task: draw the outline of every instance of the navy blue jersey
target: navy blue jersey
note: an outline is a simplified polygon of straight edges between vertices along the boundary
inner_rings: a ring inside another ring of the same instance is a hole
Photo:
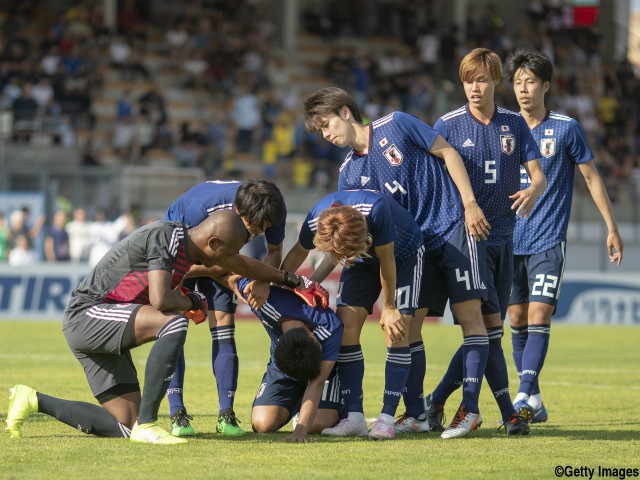
[[[462,158],[478,203],[491,227],[491,231],[487,241],[487,245],[499,245],[511,240],[516,220],[515,210],[510,209],[514,201],[508,198],[520,189],[520,168],[522,164],[540,157],[537,146],[524,119],[515,112],[497,107],[491,121],[486,125],[476,118],[466,105],[444,115],[436,122],[434,127],[458,152]]]
[[[423,233],[423,238],[427,251],[439,248],[464,221],[464,213],[459,192],[446,170],[444,161],[428,153],[439,133],[411,115],[401,112],[394,112],[373,122],[370,126],[370,133],[368,153],[361,155],[351,149],[340,169],[338,188],[340,191],[366,188],[391,196],[413,215]]]
[[[267,301],[260,310],[251,310],[260,319],[271,340],[271,362],[275,365],[273,355],[276,345],[282,334],[280,320],[284,318],[302,321],[310,328],[322,347],[322,360],[331,361],[337,360],[343,333],[343,324],[335,312],[329,308],[318,306],[314,308],[309,306],[292,291],[272,285]],[[238,282],[238,288],[241,293],[252,280],[242,277]]]
[[[201,183],[193,187],[182,195],[171,204],[166,213],[166,220],[175,221],[180,221],[191,227],[197,226],[215,211],[223,209],[232,209],[236,193],[243,182],[237,181],[228,181],[216,180]],[[265,236],[268,243],[272,245],[278,245],[283,242],[285,235],[285,220],[279,225],[268,227],[265,231]]]
[[[593,160],[594,156],[587,143],[583,129],[577,121],[570,117],[549,111],[544,120],[531,131],[541,153],[541,165],[548,182],[547,187],[538,200],[530,216],[526,218],[519,218],[516,223],[514,234],[514,254],[523,255],[540,253],[547,251],[566,240],[572,201],[575,165],[583,164]],[[530,180],[523,169],[521,175],[522,188],[526,187]]]
[[[423,243],[422,233],[413,216],[392,198],[370,190],[348,190],[329,194],[312,207],[304,221],[299,236],[299,243],[308,250],[314,249],[313,239],[317,230],[318,217],[322,212],[336,204],[351,206],[357,209],[365,216],[372,239],[372,246],[368,253],[375,257],[374,248],[394,241],[394,255],[398,261],[414,254]]]

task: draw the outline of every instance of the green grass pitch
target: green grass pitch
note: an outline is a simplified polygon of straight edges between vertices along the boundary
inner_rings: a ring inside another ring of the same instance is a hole
[[[599,327],[553,326],[549,353],[541,380],[542,392],[550,417],[548,423],[534,426],[529,437],[509,438],[495,430],[500,416],[485,381],[479,405],[485,421],[481,429],[466,438],[446,441],[431,433],[398,436],[394,441],[376,442],[366,439],[334,439],[315,436],[313,443],[292,445],[282,442],[283,434],[259,435],[251,433],[236,440],[215,435],[217,396],[210,364],[210,335],[205,325],[191,325],[186,347],[187,369],[184,397],[199,436],[184,445],[169,447],[133,444],[123,439],[103,439],[85,435],[42,414],[33,415],[24,426],[24,438],[15,441],[2,431],[0,437],[0,479],[62,478],[67,479],[155,479],[164,478],[269,479],[302,478],[306,479],[415,478],[556,478],[555,467],[590,468],[611,468],[640,468],[640,425],[637,402],[640,395],[640,329],[636,327]],[[67,347],[58,322],[2,321],[0,325],[0,417],[3,427],[8,403],[8,387],[21,382],[53,396],[94,402],[81,368]],[[240,377],[235,407],[243,426],[250,430],[250,407],[268,358],[268,338],[258,320],[238,321],[236,335],[240,360]],[[386,350],[377,322],[367,322],[362,339],[366,365],[365,380],[365,416],[371,418],[380,413]],[[462,337],[458,327],[426,324],[423,329],[428,363],[425,391],[430,392],[438,382]],[[513,397],[518,389],[511,356],[510,335],[506,332],[503,344],[509,367]],[[141,374],[149,346],[134,349],[134,358]],[[447,416],[451,418],[461,398],[456,391],[446,407]],[[168,405],[162,402],[160,423],[168,427]]]

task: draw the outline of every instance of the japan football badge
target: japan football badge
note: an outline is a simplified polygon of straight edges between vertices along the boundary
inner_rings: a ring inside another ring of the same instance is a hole
[[[392,166],[401,166],[403,159],[403,155],[395,145],[395,144],[390,145],[384,152],[384,156]]]
[[[541,153],[544,157],[548,158],[554,155],[556,151],[556,138],[541,138],[540,149]]]
[[[514,152],[516,144],[514,135],[500,135],[501,147],[502,150],[505,154],[510,155]]]

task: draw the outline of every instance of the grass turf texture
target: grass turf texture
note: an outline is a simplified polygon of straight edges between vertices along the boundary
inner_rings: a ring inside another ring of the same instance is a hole
[[[509,438],[495,431],[500,415],[485,381],[480,403],[484,426],[465,439],[443,440],[435,433],[398,435],[394,441],[376,442],[365,439],[339,439],[316,436],[311,444],[290,445],[282,442],[283,433],[227,438],[215,433],[217,398],[210,362],[210,336],[206,327],[191,325],[186,347],[187,368],[184,398],[199,436],[185,445],[168,447],[132,444],[126,439],[106,439],[85,435],[45,415],[35,414],[24,424],[22,440],[11,439],[4,431],[0,437],[0,479],[54,478],[76,479],[96,478],[273,478],[411,478],[418,475],[431,478],[553,478],[556,465],[597,468],[640,468],[640,422],[635,412],[640,391],[640,352],[637,346],[640,330],[636,327],[583,327],[553,326],[550,349],[541,383],[550,421],[532,426],[531,436]],[[3,428],[8,404],[8,387],[22,382],[44,393],[69,399],[94,402],[81,367],[68,349],[58,322],[20,322],[0,321],[0,416]],[[268,338],[257,320],[238,322],[236,334],[240,359],[240,375],[235,410],[244,427],[250,431],[250,408],[268,358]],[[365,324],[362,341],[366,364],[365,383],[365,417],[376,417],[381,407],[386,349],[376,321]],[[428,365],[425,389],[429,393],[437,384],[462,336],[458,327],[425,325],[423,329]],[[510,371],[513,396],[517,390],[508,331],[502,341]],[[132,351],[141,376],[149,345]],[[460,391],[454,393],[445,410],[451,419],[460,400]],[[162,406],[159,423],[169,430],[168,407],[166,400]]]

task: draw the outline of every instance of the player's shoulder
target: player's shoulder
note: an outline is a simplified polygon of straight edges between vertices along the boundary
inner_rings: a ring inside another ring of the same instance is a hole
[[[460,119],[465,117],[467,113],[467,110],[466,105],[459,108],[449,112],[441,116],[439,120],[441,120],[446,123],[453,121],[456,119]]]
[[[395,120],[402,119],[402,112],[392,112],[380,118],[371,122],[372,127],[374,130],[390,123]]]
[[[577,122],[574,118],[557,112],[550,110],[548,116],[548,120],[550,120],[558,122],[563,122],[568,123]]]
[[[354,149],[352,147],[347,154],[344,161],[343,162],[340,166],[339,168],[339,172],[341,172],[348,166],[350,161],[353,157],[354,153]]]

